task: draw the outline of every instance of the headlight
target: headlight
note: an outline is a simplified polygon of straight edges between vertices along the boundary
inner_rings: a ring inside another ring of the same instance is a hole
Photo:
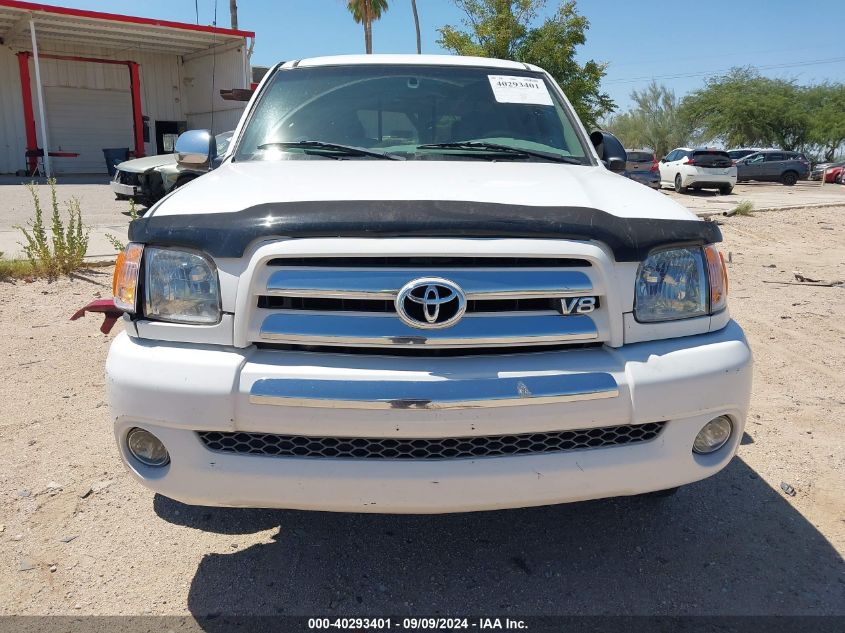
[[[727,278],[723,260],[715,246],[710,245],[704,248],[698,247],[670,249],[654,252],[640,265],[636,283],[635,306],[635,318],[640,322],[657,322],[683,319],[711,314],[724,309],[727,301]]]
[[[145,303],[144,316],[151,319],[180,323],[213,324],[220,321],[221,315],[219,286],[216,268],[213,263],[201,254],[185,251],[152,247],[146,247],[144,261],[145,273]]]

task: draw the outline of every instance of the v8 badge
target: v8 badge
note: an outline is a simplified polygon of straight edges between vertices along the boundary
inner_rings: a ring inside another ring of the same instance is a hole
[[[590,313],[598,307],[598,301],[597,297],[569,297],[560,299],[560,306],[562,314],[566,315],[577,314],[583,314]]]

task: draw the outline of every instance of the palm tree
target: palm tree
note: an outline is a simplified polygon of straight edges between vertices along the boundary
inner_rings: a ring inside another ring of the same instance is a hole
[[[348,9],[352,15],[355,22],[363,25],[364,29],[366,54],[370,54],[373,52],[372,41],[372,23],[380,18],[383,13],[387,11],[388,5],[387,0],[348,0]]]
[[[237,4],[236,0],[230,0],[230,20],[231,28],[236,30],[238,29],[238,25]]]
[[[416,36],[417,54],[421,54],[421,39],[419,18],[417,9],[416,0],[411,0],[412,9],[415,25],[416,32]]]

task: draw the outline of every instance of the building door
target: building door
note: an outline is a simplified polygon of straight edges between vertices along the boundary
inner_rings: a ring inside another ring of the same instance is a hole
[[[48,131],[50,147],[44,150],[77,153],[77,158],[50,158],[55,174],[79,173],[86,174],[106,174],[107,170],[102,150],[106,148],[130,148],[134,147],[132,105],[129,91],[58,87],[45,87],[45,95]]]
[[[165,121],[155,120],[155,128],[156,154],[163,154],[174,152],[175,140],[182,132],[187,130],[187,123],[184,121]]]

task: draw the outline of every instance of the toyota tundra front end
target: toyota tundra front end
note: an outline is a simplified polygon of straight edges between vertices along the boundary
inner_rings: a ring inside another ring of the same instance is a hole
[[[116,439],[127,468],[140,483],[168,497],[191,504],[391,513],[457,512],[541,505],[669,490],[714,475],[732,459],[742,438],[751,385],[751,354],[741,329],[728,315],[726,266],[717,248],[719,229],[659,194],[612,172],[624,169],[624,150],[609,133],[587,134],[554,80],[540,68],[507,61],[457,57],[372,55],[291,61],[273,68],[256,92],[218,169],[170,194],[130,227],[131,240],[115,270],[115,305],[124,312],[125,331],[112,344],[106,368]],[[177,148],[183,160],[215,159],[209,133],[187,133]]]

